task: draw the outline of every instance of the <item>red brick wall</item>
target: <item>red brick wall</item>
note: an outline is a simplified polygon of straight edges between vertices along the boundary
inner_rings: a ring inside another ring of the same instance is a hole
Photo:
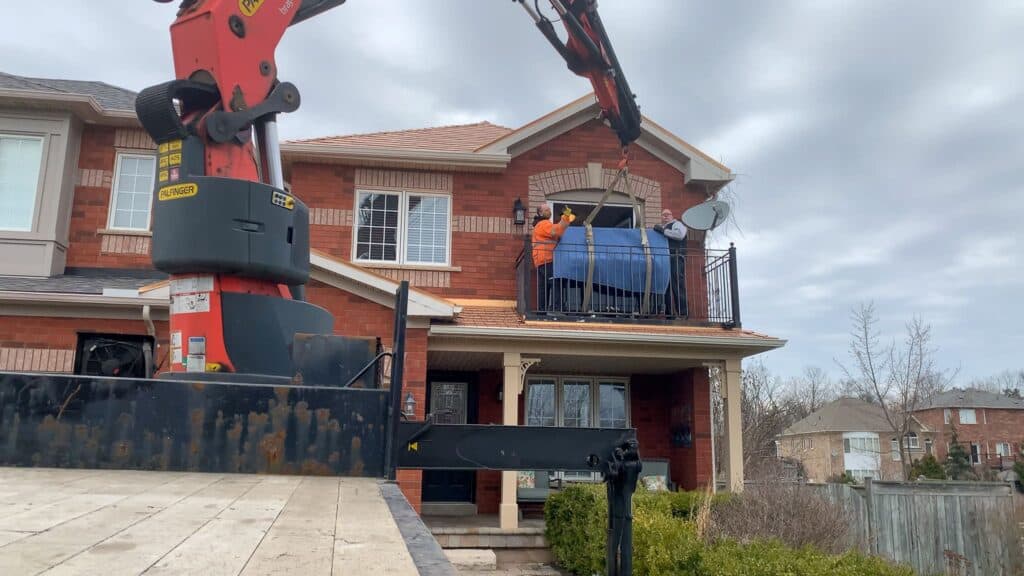
[[[950,409],[950,424],[945,424],[943,408],[918,411],[915,415],[925,426],[936,431],[934,445],[935,456],[941,461],[947,457],[947,443],[951,442],[952,434],[954,427],[960,443],[969,449],[969,443],[979,443],[982,457],[986,457],[986,448],[988,457],[996,457],[996,443],[1006,442],[1011,444],[1011,454],[1017,454],[1024,439],[1024,410],[1003,410],[979,408],[975,409],[977,424],[960,424],[959,409],[954,408]]]
[[[709,396],[710,390],[705,370],[694,369],[667,375],[634,375],[631,379],[631,410],[632,424],[636,428],[642,457],[649,458],[669,459],[672,480],[681,488],[688,490],[702,488],[711,482],[711,441]],[[691,448],[672,446],[672,429],[689,424],[692,437]]]
[[[77,343],[77,332],[142,335],[146,334],[146,326],[142,320],[125,320],[82,318],[67,318],[20,316],[0,316],[0,348],[35,348],[65,350],[74,349]],[[168,322],[154,322],[158,342],[157,361],[164,361],[168,351],[167,340]]]
[[[619,144],[613,133],[594,120],[515,158],[505,172],[498,174],[454,173],[453,178],[453,217],[470,216],[509,218],[516,198],[528,202],[529,176],[560,168],[581,168],[592,162],[599,162],[606,167],[614,167],[619,160]],[[514,263],[523,245],[522,235],[529,231],[527,226],[512,234],[453,231],[451,266],[461,268],[461,272],[451,272],[449,288],[423,288],[448,297],[515,299]],[[351,167],[298,163],[291,167],[290,180],[293,192],[312,208],[323,208],[351,212],[354,208],[355,169]],[[660,182],[663,206],[671,208],[676,214],[704,200],[703,193],[684,184],[682,174],[639,147],[633,147],[631,163],[631,173]],[[313,247],[342,259],[350,259],[353,228],[349,225],[329,225],[311,224],[311,243]]]
[[[497,399],[503,384],[503,375],[501,371],[493,370],[479,371],[478,390],[478,407],[477,424],[501,424],[503,420],[503,406]],[[499,510],[501,487],[501,473],[497,471],[477,471],[476,476],[476,495],[475,499],[479,514],[497,514]]]
[[[152,264],[149,254],[123,254],[101,253],[102,236],[96,232],[106,228],[111,197],[111,183],[105,180],[98,186],[75,185],[66,266],[76,267],[151,268]],[[116,152],[114,147],[116,130],[112,127],[85,125],[82,135],[78,166],[80,170],[99,170],[112,174],[115,168]]]

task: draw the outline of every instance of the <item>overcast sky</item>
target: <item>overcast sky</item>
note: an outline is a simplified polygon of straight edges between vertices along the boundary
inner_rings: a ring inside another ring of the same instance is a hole
[[[894,337],[915,313],[933,325],[940,365],[960,370],[959,383],[1006,369],[1023,367],[1024,209],[1024,2],[989,2],[773,2],[601,0],[600,11],[627,76],[646,116],[729,165],[738,176],[729,193],[737,219],[715,241],[738,245],[744,327],[789,339],[786,348],[763,356],[767,366],[780,375],[795,375],[806,365],[817,365],[838,376],[835,359],[846,359],[850,308],[873,299],[886,336]],[[302,91],[303,108],[281,120],[282,137],[291,138],[429,126],[487,120],[515,128],[589,91],[586,81],[571,74],[520,8],[508,0],[351,0],[344,5],[288,31],[278,51],[279,74]],[[8,6],[0,44],[0,70],[20,75],[104,81],[136,90],[173,77],[168,29],[177,5],[138,0],[56,1]]]

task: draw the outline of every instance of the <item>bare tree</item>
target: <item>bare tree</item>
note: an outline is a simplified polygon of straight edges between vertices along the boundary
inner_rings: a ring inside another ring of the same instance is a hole
[[[825,404],[835,399],[836,395],[835,389],[827,373],[821,368],[817,366],[805,366],[801,376],[790,379],[788,389],[783,399],[794,422],[803,418],[818,410]]]
[[[910,431],[914,412],[924,406],[928,398],[946,388],[953,376],[936,367],[934,360],[936,350],[932,348],[931,326],[916,317],[905,325],[906,332],[902,343],[881,344],[877,328],[877,319],[873,303],[863,304],[852,312],[852,329],[849,353],[853,367],[841,366],[846,376],[863,396],[870,396],[882,409],[885,417],[897,437],[904,478],[908,478],[912,463],[907,453],[907,444],[904,440]]]
[[[969,386],[978,389],[1014,397],[1019,397],[1024,390],[1024,370],[1005,370],[1000,373],[972,381]]]

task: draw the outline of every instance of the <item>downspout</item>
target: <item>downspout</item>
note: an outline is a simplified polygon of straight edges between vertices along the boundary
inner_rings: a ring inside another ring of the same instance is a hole
[[[144,361],[147,378],[153,377],[155,368],[154,365],[154,351],[151,344],[146,342],[143,346]],[[151,317],[151,306],[147,304],[142,307],[142,317],[146,327],[147,334],[152,338],[154,345],[157,341],[155,327]]]
[[[715,435],[716,437],[715,422],[716,418],[715,411],[715,404],[713,390],[711,383],[711,367],[707,368],[709,379],[709,401],[710,423],[711,462],[712,466],[711,475],[711,479],[712,493],[718,493],[717,482],[717,459],[715,451]]]

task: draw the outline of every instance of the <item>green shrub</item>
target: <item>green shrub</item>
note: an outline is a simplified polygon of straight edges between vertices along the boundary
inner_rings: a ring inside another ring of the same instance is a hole
[[[914,462],[911,468],[910,475],[910,480],[916,480],[922,476],[929,479],[946,480],[946,473],[942,466],[932,454],[929,454]]]
[[[763,540],[744,545],[729,540],[714,544],[703,553],[698,574],[724,576],[914,576],[913,570],[904,566],[896,566],[880,558],[869,557],[853,552],[835,556],[827,555],[808,547],[796,550],[788,548],[780,542]]]
[[[894,566],[883,560],[854,553],[832,556],[808,547],[794,550],[775,540],[757,540],[743,544],[728,539],[706,544],[697,534],[696,523],[692,520],[703,501],[703,493],[664,493],[639,490],[634,496],[633,541],[634,574],[641,576],[914,576],[910,568]],[[607,511],[604,487],[600,485],[572,485],[548,498],[545,508],[546,536],[559,566],[581,576],[605,573],[604,563],[606,542]],[[712,503],[712,509],[730,497],[717,495]]]
[[[548,498],[545,504],[545,534],[553,555],[560,566],[576,574],[587,575],[604,573],[604,566],[607,532],[607,509],[605,489],[604,485],[571,485]]]

